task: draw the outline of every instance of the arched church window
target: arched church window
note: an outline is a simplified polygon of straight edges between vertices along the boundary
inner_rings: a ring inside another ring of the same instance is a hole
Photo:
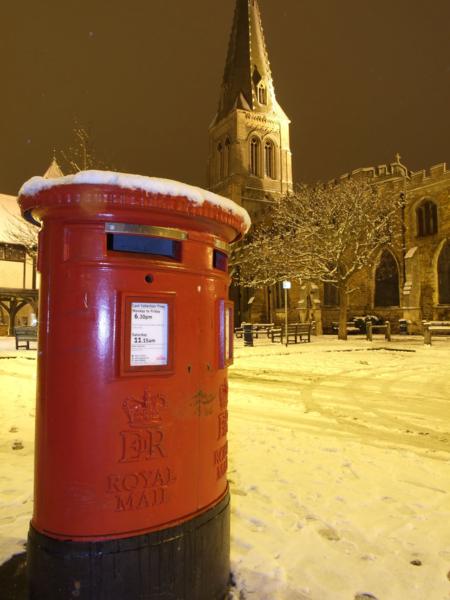
[[[257,91],[258,100],[259,104],[266,105],[267,103],[267,90],[265,85],[262,82],[258,84]]]
[[[266,176],[272,179],[276,179],[275,164],[275,150],[274,145],[272,141],[269,140],[265,142],[264,150],[265,158],[265,172]]]
[[[256,137],[252,137],[250,143],[250,172],[252,175],[259,176],[260,174],[260,140]]]
[[[228,177],[230,173],[230,147],[231,143],[229,138],[227,137],[224,144],[224,153],[223,151],[224,159],[224,166],[223,170],[224,174],[224,177]]]
[[[224,162],[224,152],[223,148],[222,143],[219,143],[217,147],[218,159],[218,170],[219,180],[223,180]]]
[[[279,282],[273,286],[273,291],[274,305],[275,309],[279,309],[280,310],[285,308],[285,297],[286,297],[282,282]],[[287,308],[290,308],[290,295],[288,292],[287,297]]]
[[[400,302],[399,295],[399,275],[397,263],[392,253],[388,250],[384,250],[375,274],[375,306],[381,307],[392,306],[399,306]]]
[[[441,250],[438,261],[438,278],[439,300],[439,304],[450,304],[450,240],[447,240]]]
[[[438,229],[437,216],[437,207],[435,203],[430,200],[425,200],[416,208],[417,230],[417,236],[420,237],[428,236],[437,233]]]
[[[340,298],[339,294],[339,290],[337,286],[329,282],[324,282],[324,305],[332,307],[339,306],[339,302]]]

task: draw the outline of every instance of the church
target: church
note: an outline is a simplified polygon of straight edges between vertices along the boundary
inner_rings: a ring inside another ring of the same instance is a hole
[[[255,222],[263,218],[270,204],[293,190],[292,159],[289,136],[290,120],[276,99],[274,84],[257,0],[237,0],[217,112],[209,128],[208,187],[214,192],[232,199],[248,211]],[[355,279],[349,305],[349,318],[361,315],[375,315],[391,321],[394,331],[398,330],[400,320],[406,320],[410,332],[420,332],[422,319],[450,320],[450,173],[444,163],[412,173],[397,155],[390,164],[358,169],[346,175],[335,174],[337,178],[366,176],[387,193],[403,194],[404,204],[401,217],[404,232],[402,241],[381,251],[374,267],[360,272]],[[0,194],[0,335],[12,334],[15,324],[29,324],[37,311],[38,279],[33,258],[27,254],[25,247],[9,236],[8,225],[11,215],[18,214],[16,198]],[[339,298],[335,287],[317,282],[294,282],[289,294],[289,318],[291,322],[315,320],[317,332],[329,332],[338,315]],[[284,295],[280,284],[261,290],[232,288],[236,322],[281,322],[284,317]],[[54,160],[45,177],[57,177],[63,175]]]
[[[276,99],[273,79],[257,0],[237,0],[217,113],[209,129],[208,184],[212,191],[228,197],[245,207],[255,222],[261,219],[271,202],[293,190],[292,161],[289,140],[290,121]],[[364,176],[369,178],[384,192],[401,194],[404,199],[401,218],[403,229],[402,241],[381,251],[374,267],[358,273],[353,282],[355,290],[349,297],[349,318],[361,315],[374,315],[391,321],[394,331],[399,329],[399,321],[406,320],[410,333],[421,331],[421,321],[425,319],[450,320],[450,173],[444,163],[412,173],[397,155],[391,164],[358,169],[336,178]],[[289,319],[293,321],[315,319],[318,331],[329,332],[339,313],[339,299],[335,286],[303,281],[294,283],[289,295]],[[263,290],[233,289],[236,322],[281,322],[284,318],[284,295],[280,284]]]

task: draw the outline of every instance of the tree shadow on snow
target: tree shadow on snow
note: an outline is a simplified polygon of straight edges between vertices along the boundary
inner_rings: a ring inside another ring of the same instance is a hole
[[[0,597],[4,600],[25,600],[27,597],[26,570],[26,553],[24,552],[13,556],[6,562],[0,565]]]

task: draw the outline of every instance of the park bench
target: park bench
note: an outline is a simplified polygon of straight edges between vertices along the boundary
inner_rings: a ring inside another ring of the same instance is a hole
[[[346,328],[347,334],[360,334],[362,333],[360,328],[355,325],[354,321],[350,321],[346,323]],[[332,330],[334,333],[338,333],[339,329],[339,323],[337,322],[332,322]]]
[[[269,331],[274,327],[274,323],[252,323],[252,332],[254,337],[258,338],[260,334],[264,334],[269,338]],[[240,325],[242,326],[234,328],[234,331],[236,338],[243,338],[243,324]]]
[[[311,342],[311,323],[298,323],[296,324],[288,324],[286,336],[286,325],[271,328],[268,334],[272,342],[280,341],[282,344],[286,338],[287,344],[291,343],[306,342]]]
[[[37,327],[30,326],[26,327],[16,327],[14,334],[15,334],[16,350],[23,348],[30,349],[30,342],[37,342]]]
[[[383,324],[374,324],[370,321],[366,321],[366,340],[372,341],[373,337],[373,333],[384,333],[386,341],[391,341],[391,328],[390,323],[391,322],[387,321]]]
[[[450,321],[423,321],[424,344],[431,345],[433,335],[450,335]]]
[[[257,323],[253,324],[253,334],[257,339],[259,334],[264,334],[268,337],[269,337],[269,333],[272,328],[274,327],[274,323]]]

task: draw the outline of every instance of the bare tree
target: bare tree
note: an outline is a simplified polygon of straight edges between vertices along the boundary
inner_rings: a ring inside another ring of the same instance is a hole
[[[251,238],[235,249],[233,257],[235,282],[243,286],[260,287],[286,279],[299,279],[305,281],[319,281],[333,284],[338,288],[340,300],[339,339],[347,339],[346,327],[349,295],[352,291],[351,281],[355,274],[372,265],[382,247],[394,243],[401,233],[400,210],[402,200],[398,194],[390,196],[382,195],[377,187],[365,177],[345,179],[333,184],[312,186],[302,185],[292,194],[274,203],[266,221],[256,228]]]
[[[69,173],[75,173],[81,171],[93,169],[99,169],[108,170],[112,168],[96,156],[89,130],[85,127],[76,121],[73,130],[73,139],[67,150],[61,150],[60,152],[63,171]]]
[[[61,150],[60,153],[63,160],[63,171],[67,173],[75,173],[82,170],[93,169],[106,169],[108,168],[95,154],[88,129],[76,122],[73,131],[73,141],[67,150]],[[12,243],[19,244],[23,246],[28,256],[32,259],[34,265],[36,260],[38,241],[38,228],[16,215],[10,214],[8,221],[7,228],[8,236]]]

